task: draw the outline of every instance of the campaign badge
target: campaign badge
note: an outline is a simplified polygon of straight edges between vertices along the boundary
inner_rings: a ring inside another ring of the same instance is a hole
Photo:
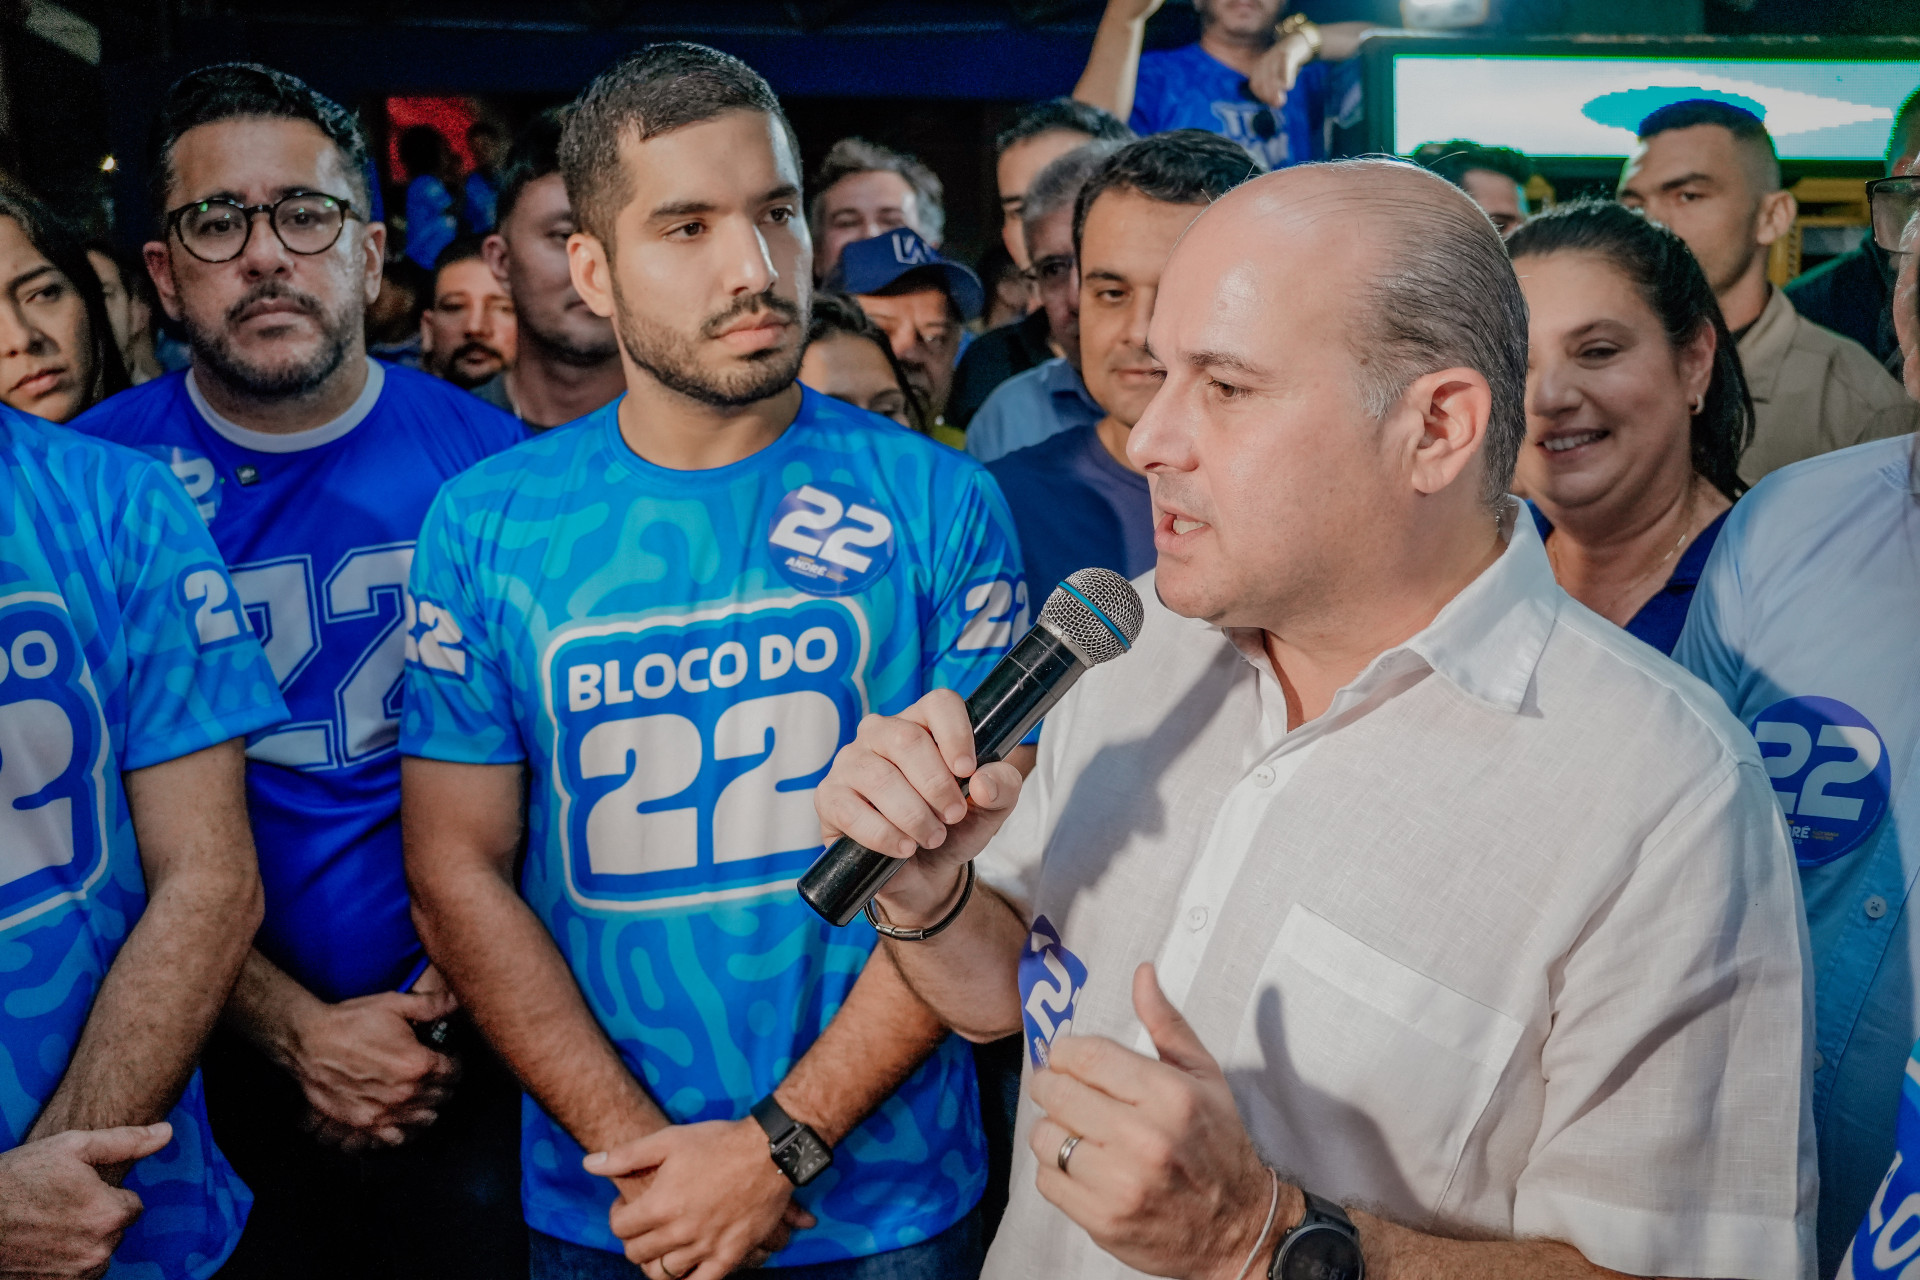
[[[857,490],[838,482],[814,481],[789,491],[774,508],[768,532],[768,547],[780,576],[795,588],[816,596],[841,596],[859,593],[883,576],[891,564],[896,548],[893,521]]]
[[[1913,1261],[1920,1252],[1920,1097],[1920,1060],[1910,1058],[1906,1065],[1896,1125],[1896,1146],[1891,1165],[1869,1204],[1835,1280],[1898,1280],[1915,1272]]]
[[[1043,914],[1034,920],[1018,971],[1024,1026],[1031,1065],[1037,1070],[1048,1066],[1051,1043],[1070,1031],[1079,998],[1087,980],[1087,970],[1081,961],[1063,945],[1056,929]]]
[[[1797,697],[1776,702],[1755,716],[1750,726],[1790,829],[1799,866],[1810,868],[1826,865],[1858,847],[1872,834],[1886,810],[1890,791],[1890,765],[1883,738],[1864,715],[1841,701],[1822,697]]]

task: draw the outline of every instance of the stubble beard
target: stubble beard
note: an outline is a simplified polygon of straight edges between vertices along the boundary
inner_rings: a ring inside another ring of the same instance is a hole
[[[203,364],[216,378],[253,399],[296,399],[319,388],[343,366],[364,323],[362,310],[349,304],[330,314],[320,300],[276,281],[268,281],[250,291],[224,313],[215,327],[202,326],[183,308],[182,320],[196,363]],[[240,311],[265,298],[288,298],[298,302],[303,313],[311,317],[319,327],[321,341],[306,359],[286,363],[266,364],[241,354],[231,336]]]
[[[741,409],[782,392],[797,379],[806,344],[798,341],[789,348],[772,349],[745,356],[745,368],[719,376],[701,368],[698,357],[700,343],[711,339],[720,328],[743,315],[758,311],[772,311],[790,322],[803,334],[808,324],[807,308],[766,293],[750,296],[702,324],[698,338],[648,322],[629,307],[616,282],[613,290],[616,322],[621,344],[630,360],[663,385],[699,403],[721,409]]]

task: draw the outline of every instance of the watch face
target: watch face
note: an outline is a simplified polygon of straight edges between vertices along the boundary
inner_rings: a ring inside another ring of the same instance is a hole
[[[1361,1280],[1364,1270],[1361,1252],[1357,1243],[1350,1235],[1331,1225],[1315,1224],[1297,1229],[1287,1240],[1278,1280]]]
[[[789,1138],[773,1151],[775,1162],[795,1186],[804,1186],[832,1163],[832,1150],[808,1128],[800,1125]]]

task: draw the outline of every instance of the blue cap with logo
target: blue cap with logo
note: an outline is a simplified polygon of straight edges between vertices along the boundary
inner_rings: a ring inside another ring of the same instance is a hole
[[[985,292],[980,280],[969,268],[945,258],[912,229],[901,227],[873,238],[846,244],[824,287],[851,295],[871,295],[883,292],[909,273],[920,272],[936,277],[965,320],[977,318],[984,308]]]

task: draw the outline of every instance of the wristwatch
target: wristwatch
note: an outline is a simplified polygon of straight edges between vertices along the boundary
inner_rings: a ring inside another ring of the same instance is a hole
[[[795,1187],[805,1186],[830,1166],[833,1160],[832,1149],[808,1126],[790,1117],[770,1093],[752,1107],[751,1114],[768,1136],[772,1161]]]
[[[1275,28],[1276,44],[1296,34],[1304,38],[1309,50],[1310,60],[1319,58],[1324,43],[1324,39],[1319,27],[1303,13],[1293,13],[1284,18]]]
[[[1341,1207],[1303,1190],[1306,1209],[1304,1219],[1281,1238],[1267,1273],[1269,1280],[1363,1280],[1365,1273],[1364,1261],[1356,1229]]]

